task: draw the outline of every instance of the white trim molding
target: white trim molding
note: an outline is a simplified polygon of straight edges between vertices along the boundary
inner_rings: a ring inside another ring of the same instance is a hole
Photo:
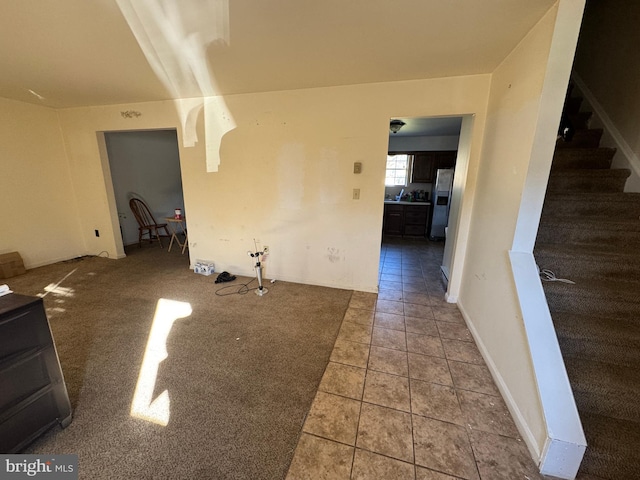
[[[533,254],[529,252],[510,251],[509,256],[517,293],[521,309],[542,407],[547,427],[547,436],[539,465],[541,473],[564,479],[574,479],[586,450],[587,445],[571,387],[559,346],[555,330]],[[527,443],[531,440],[524,436]]]

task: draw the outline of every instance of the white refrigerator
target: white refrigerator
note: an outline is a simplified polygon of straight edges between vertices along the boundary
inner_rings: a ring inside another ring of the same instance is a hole
[[[454,169],[438,169],[436,173],[436,179],[432,191],[432,219],[429,234],[429,238],[433,240],[440,240],[445,238],[445,228],[447,227],[451,200],[451,194],[453,183]]]

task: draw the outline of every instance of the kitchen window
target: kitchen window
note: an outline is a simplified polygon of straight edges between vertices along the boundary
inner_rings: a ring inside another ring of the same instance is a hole
[[[385,186],[407,186],[408,173],[409,171],[412,155],[404,154],[397,154],[393,155],[388,155],[387,158],[385,182]]]

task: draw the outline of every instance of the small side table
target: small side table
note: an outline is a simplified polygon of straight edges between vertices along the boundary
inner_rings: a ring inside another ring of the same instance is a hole
[[[172,217],[165,217],[165,221],[166,221],[172,234],[168,250],[170,253],[173,242],[175,241],[182,250],[183,255],[188,244],[188,240],[187,233],[185,226],[185,218],[183,217],[179,219]],[[183,234],[185,235],[184,243],[181,243],[178,235]]]

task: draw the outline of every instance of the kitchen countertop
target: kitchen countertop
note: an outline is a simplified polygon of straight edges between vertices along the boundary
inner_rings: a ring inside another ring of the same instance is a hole
[[[416,201],[409,202],[411,201],[400,201],[390,200],[386,200],[385,199],[384,204],[389,204],[410,205],[423,205],[427,206],[432,204],[431,203],[430,201],[426,202]]]

